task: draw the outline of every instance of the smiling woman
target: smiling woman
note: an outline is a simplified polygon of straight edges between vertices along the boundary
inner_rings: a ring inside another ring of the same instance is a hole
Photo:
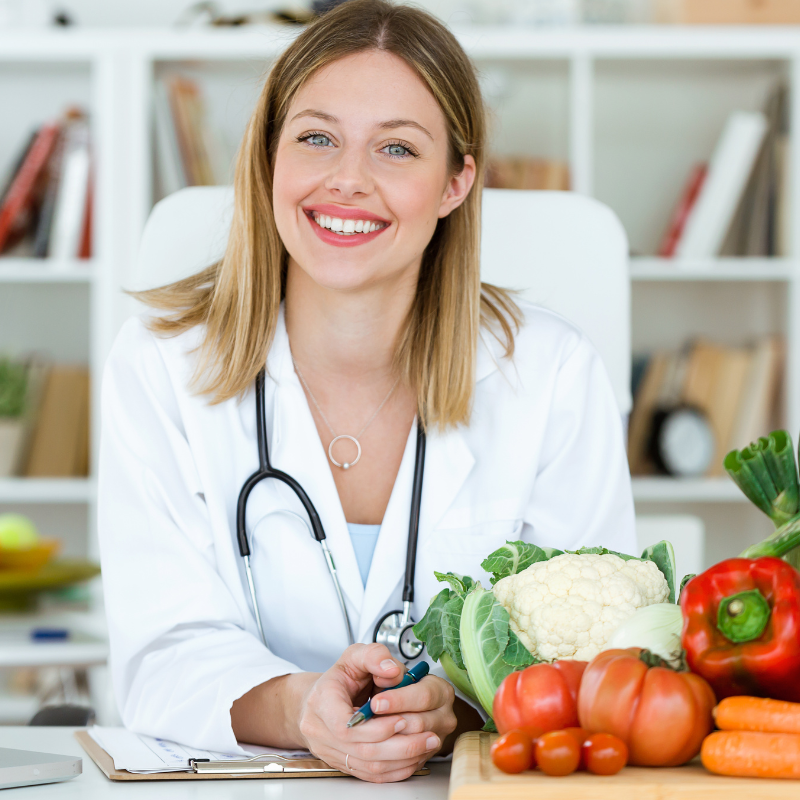
[[[561,549],[600,544],[626,553],[634,546],[632,501],[621,427],[614,397],[599,357],[583,335],[557,315],[514,302],[507,292],[480,282],[481,202],[486,144],[485,112],[474,67],[448,29],[425,11],[380,0],[348,0],[308,26],[272,66],[236,161],[234,217],[224,258],[198,275],[137,296],[160,313],[131,320],[122,330],[108,362],[103,389],[99,527],[115,686],[124,723],[138,731],[217,751],[237,752],[237,740],[281,748],[307,748],[333,766],[374,782],[403,780],[437,752],[449,752],[457,732],[482,725],[478,712],[439,674],[373,699],[373,719],[347,728],[353,710],[382,688],[397,685],[404,667],[423,647],[390,651],[379,636],[387,617],[408,628],[437,590],[433,570],[479,572],[480,560],[510,537]],[[277,480],[262,481],[269,453]],[[294,480],[310,503],[287,490]]]

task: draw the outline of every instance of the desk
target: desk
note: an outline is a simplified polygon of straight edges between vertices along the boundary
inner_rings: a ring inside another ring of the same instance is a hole
[[[317,797],[326,800],[447,800],[450,763],[431,764],[432,774],[426,777],[413,778],[401,783],[376,785],[349,778],[319,779],[257,780],[115,783],[108,780],[85,753],[73,736],[74,728],[22,727],[0,727],[0,747],[12,748],[79,756],[83,757],[83,775],[63,783],[3,790],[3,800],[129,800],[133,798],[145,800],[257,800],[310,800]]]

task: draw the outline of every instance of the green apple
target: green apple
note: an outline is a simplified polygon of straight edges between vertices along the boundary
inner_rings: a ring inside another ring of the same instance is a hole
[[[24,515],[11,513],[0,514],[0,548],[11,550],[19,550],[31,548],[39,542],[39,534],[33,522]]]

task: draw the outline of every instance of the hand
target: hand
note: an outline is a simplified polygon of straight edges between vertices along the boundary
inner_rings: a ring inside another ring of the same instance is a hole
[[[433,676],[427,676],[417,684],[378,695],[372,701],[374,712],[381,714],[353,728],[345,727],[353,712],[364,703],[376,686],[383,688],[396,685],[404,674],[404,667],[393,659],[385,646],[377,644],[357,644],[349,647],[335,664],[315,681],[302,698],[298,722],[299,730],[307,749],[332,766],[367,781],[379,783],[403,780],[409,777],[440,749],[443,740],[455,728],[456,720],[452,708],[454,692],[449,683]]]

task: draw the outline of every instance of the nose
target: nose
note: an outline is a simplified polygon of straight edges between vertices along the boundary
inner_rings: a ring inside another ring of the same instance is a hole
[[[332,192],[336,192],[345,197],[351,197],[358,194],[368,194],[372,191],[373,183],[369,168],[368,157],[359,148],[342,146],[338,155],[331,165],[331,170],[325,182],[325,188]]]

